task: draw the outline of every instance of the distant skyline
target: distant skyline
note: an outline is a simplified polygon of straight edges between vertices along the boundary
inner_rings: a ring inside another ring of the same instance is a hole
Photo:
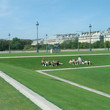
[[[78,33],[79,32],[88,32],[89,30],[89,24],[93,25],[92,26],[92,31],[98,31],[105,30],[110,27],[110,16],[109,12],[110,8],[110,0],[0,0],[0,39],[8,39],[8,35],[10,32],[11,36],[11,40],[13,37],[17,37],[21,39],[36,39],[37,35],[36,26],[37,20],[39,23],[39,38],[45,38],[46,34],[50,37],[51,36],[58,34]]]

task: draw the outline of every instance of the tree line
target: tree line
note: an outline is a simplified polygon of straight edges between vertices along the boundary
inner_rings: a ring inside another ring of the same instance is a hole
[[[78,39],[74,39],[76,40],[71,41],[73,40],[69,40],[65,41],[60,45],[61,49],[75,49],[79,48],[82,49],[88,49],[90,45],[90,43],[86,42],[80,43],[82,42],[78,42]],[[108,41],[105,42],[101,41],[97,41],[91,44],[92,46],[92,48],[108,48],[109,50],[110,46],[110,42]]]
[[[36,46],[33,46],[31,45],[33,41],[29,39],[20,39],[16,37],[11,40],[8,40],[0,39],[0,51],[10,50],[9,49],[9,45],[11,49],[12,50],[36,50]],[[62,43],[59,45],[61,49],[79,49],[77,48],[84,49],[88,49],[90,44],[86,42],[82,43],[78,42],[78,39],[73,39],[75,40],[67,40]],[[102,41],[98,41],[96,43],[95,41],[92,45],[92,48],[108,48],[109,50],[110,46],[110,42],[108,41],[104,42]],[[39,44],[39,49],[48,49],[48,50],[55,46],[47,44]]]
[[[20,39],[16,37],[11,40],[8,40],[0,39],[0,51],[4,51],[9,49],[9,45],[10,46],[12,50],[21,50],[25,49],[25,46],[30,45],[31,45],[32,41],[33,40],[24,39]]]

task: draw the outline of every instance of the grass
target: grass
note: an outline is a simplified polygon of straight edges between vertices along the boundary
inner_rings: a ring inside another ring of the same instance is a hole
[[[45,72],[51,74],[55,76],[57,76],[64,79],[74,82],[78,83],[79,84],[87,86],[87,87],[95,89],[106,93],[110,94],[109,83],[110,85],[110,79],[109,81],[110,75],[110,67],[106,67],[102,68],[93,68],[74,70],[67,70],[57,71],[53,71]]]
[[[79,65],[75,66],[77,65],[72,65],[68,63],[70,59],[74,59],[73,58],[77,59],[79,57],[75,56],[74,57],[72,56],[62,56],[60,57],[46,57],[45,60],[50,60],[50,61],[54,60],[58,60],[63,63],[64,63],[64,64],[57,67],[56,66],[52,67],[45,67],[41,66],[41,62],[42,58],[38,57],[34,58],[14,58],[4,59],[0,59],[0,63],[12,65],[19,67],[21,67],[33,70],[45,69],[49,69],[62,68],[70,68],[75,67],[86,66],[88,65]],[[99,56],[82,56],[82,59],[85,60],[90,60],[92,64],[92,66],[101,65],[109,65],[110,63],[109,64],[110,59],[109,55],[101,55]],[[103,61],[101,60],[104,59]]]
[[[103,109],[109,110],[110,108],[110,104],[109,106],[110,100],[108,98],[98,95],[94,93],[89,92],[79,88],[75,87],[59,81],[48,77],[40,74],[31,70],[22,68],[23,67],[18,67],[10,65],[2,65],[2,69],[5,70],[3,71],[12,77],[28,87],[42,96],[43,96],[48,100],[55,104],[64,110],[74,110],[72,109],[78,110],[80,109],[85,110],[98,110],[96,109],[105,110]],[[7,66],[7,70],[6,71],[4,66]],[[103,102],[103,106],[102,104]],[[94,109],[93,108],[94,106]]]
[[[54,53],[45,53],[47,52],[39,53],[10,53],[12,54],[2,53],[1,52],[0,57],[6,57],[19,56],[38,56],[43,55],[41,56],[46,55],[67,55],[80,54],[95,54],[106,53],[110,53],[110,51],[70,51],[72,52],[68,52]]]
[[[27,110],[28,107],[28,110],[40,110],[40,108],[39,108],[35,105],[29,100],[21,94],[15,89],[6,82],[1,78],[0,79],[0,110]]]
[[[52,67],[42,67],[40,63],[42,58],[38,57],[39,58],[22,58],[0,59],[0,70],[1,70],[7,74],[23,84],[37,93],[44,97],[48,100],[64,110],[90,110],[109,110],[110,108],[110,102],[109,98],[104,97],[99,95],[82,89],[68,84],[62,82],[36,72],[35,71],[35,70],[44,69],[63,68],[77,67],[82,66],[87,66],[85,65],[80,65],[76,66],[69,64],[68,65],[68,61],[74,57],[66,56],[64,57],[48,57],[44,59],[49,60],[58,60],[64,63],[64,65],[61,65],[57,67],[56,66]],[[102,67],[101,69],[96,69],[80,70],[76,70],[60,71],[50,72],[50,74],[59,75],[57,76],[62,77],[69,80],[74,81],[81,84],[88,85],[86,86],[96,88],[100,90],[103,90],[105,89],[105,92],[110,92],[107,88],[109,88],[109,68],[105,68],[105,71]],[[110,57],[109,55],[102,55],[100,56],[83,56],[82,59],[91,61],[93,66],[98,65],[109,65]],[[103,89],[102,88],[99,84],[103,84]],[[74,58],[77,59],[77,56]],[[104,87],[104,84],[105,85],[107,86]],[[106,74],[105,72],[106,69]],[[94,74],[97,73],[99,74]],[[1,109],[4,110],[6,109]],[[0,100],[1,102],[1,98]]]

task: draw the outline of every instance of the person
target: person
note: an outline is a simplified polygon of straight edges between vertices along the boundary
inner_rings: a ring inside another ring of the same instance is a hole
[[[64,64],[60,62],[57,60],[55,61],[54,62],[54,63],[56,66]]]
[[[44,66],[45,66],[45,61],[44,57],[41,61],[41,65]]]
[[[90,61],[85,61],[84,63],[88,65],[90,65]]]
[[[45,61],[45,66],[49,66],[47,65],[52,66],[53,66],[53,62],[51,61]]]
[[[76,62],[74,58],[72,61],[72,62],[75,66],[76,64]]]
[[[49,61],[45,61],[45,66],[48,66],[49,65]]]
[[[53,65],[53,61],[48,61],[48,65],[52,67]]]
[[[74,62],[71,60],[69,60],[69,63],[72,64]]]
[[[82,64],[82,60],[80,56],[78,58],[78,64]]]
[[[85,64],[85,62],[86,61],[82,60],[82,64]]]
[[[49,64],[50,66],[54,66],[53,62],[52,60]]]

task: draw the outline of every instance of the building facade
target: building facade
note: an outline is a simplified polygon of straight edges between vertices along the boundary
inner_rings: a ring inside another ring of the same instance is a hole
[[[78,41],[82,43],[87,42],[88,43],[92,42],[90,43],[93,43],[97,41],[104,41],[102,42],[110,41],[110,28],[106,29],[108,30],[102,31],[94,31],[90,33],[91,32],[84,32],[80,34],[76,33],[70,34],[57,34],[54,36],[49,37],[51,38],[38,39],[38,43],[41,44],[52,44],[52,45],[56,44],[60,44],[67,40],[75,40],[73,39],[78,38]],[[37,44],[37,40],[33,40],[33,41],[32,45],[36,45]]]
[[[83,43],[84,42],[91,43],[89,42],[93,43],[97,41],[104,41],[102,42],[110,41],[110,28],[106,29],[108,30],[102,31],[95,31],[90,33],[90,32],[81,33],[79,36],[79,42]]]

